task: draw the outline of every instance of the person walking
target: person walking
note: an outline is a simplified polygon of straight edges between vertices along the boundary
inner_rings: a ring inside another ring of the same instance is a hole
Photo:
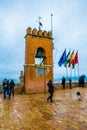
[[[14,90],[15,84],[13,80],[11,80],[9,84],[9,99],[11,96],[11,94],[14,98]]]
[[[64,90],[65,88],[65,84],[66,80],[64,76],[62,79],[62,84]]]
[[[49,80],[48,84],[47,82],[48,89],[48,93],[49,91],[50,95],[47,99],[48,102],[49,100],[49,98],[51,103],[53,101],[52,97],[53,99],[54,88],[54,84],[53,86],[52,80]]]
[[[2,84],[3,88],[3,93],[4,97],[3,98],[5,99],[7,94],[8,86],[8,84],[7,79],[4,79]]]
[[[7,92],[6,93],[9,99],[9,93],[10,95],[9,90],[9,80],[7,80]]]
[[[71,90],[72,86],[72,81],[70,77],[69,79],[69,87]]]

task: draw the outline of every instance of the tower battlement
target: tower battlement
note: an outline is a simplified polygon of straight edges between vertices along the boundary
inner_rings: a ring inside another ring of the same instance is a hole
[[[43,30],[37,30],[36,28],[32,29],[33,28],[28,27],[26,31],[26,36],[25,37],[28,35],[37,36],[37,37],[50,38],[52,39],[52,32],[50,31],[47,32],[46,30],[42,31]]]

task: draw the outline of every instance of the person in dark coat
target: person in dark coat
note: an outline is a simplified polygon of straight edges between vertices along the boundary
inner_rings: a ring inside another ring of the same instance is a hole
[[[71,90],[72,86],[72,81],[70,77],[69,82],[69,87]]]
[[[5,100],[7,92],[8,88],[8,84],[7,79],[4,79],[2,85],[3,87],[3,91],[4,97],[3,97]]]
[[[13,80],[11,80],[9,84],[9,94],[10,92],[9,97],[10,99],[11,95],[11,93],[14,98],[14,90],[15,84]]]
[[[85,85],[85,75],[83,75],[79,77],[79,87],[84,87]]]
[[[54,91],[54,86],[52,82],[52,80],[48,80],[50,81],[47,83],[48,89],[48,93],[49,91],[50,95],[47,99],[48,102],[49,100],[50,98],[50,102],[54,101],[52,99]]]
[[[62,84],[64,90],[65,88],[65,84],[66,80],[64,76],[62,79]]]
[[[82,87],[84,87],[84,78],[82,78],[81,81]]]

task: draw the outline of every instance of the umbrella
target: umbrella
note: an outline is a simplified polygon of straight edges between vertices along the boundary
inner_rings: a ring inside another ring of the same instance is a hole
[[[86,76],[85,75],[81,75],[80,78],[81,79],[85,79]]]

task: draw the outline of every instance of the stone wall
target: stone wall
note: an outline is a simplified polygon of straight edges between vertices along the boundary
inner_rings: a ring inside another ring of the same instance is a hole
[[[55,89],[62,89],[62,84],[60,83],[54,83]],[[73,82],[72,84],[72,88],[79,87],[79,83],[77,82]],[[68,89],[69,88],[69,84],[67,83],[66,82],[65,88]],[[85,86],[83,87],[87,87],[87,82],[85,82]]]
[[[24,94],[23,87],[22,88],[20,84],[16,84],[15,87],[15,94]],[[54,83],[55,89],[55,90],[62,89],[62,87],[61,83]],[[78,83],[72,83],[72,88],[79,87]],[[66,89],[70,88],[69,87],[69,84],[66,83]],[[0,95],[2,92],[2,88],[0,84]],[[33,93],[41,93],[38,91],[33,91]],[[87,87],[87,82],[85,82],[85,87]],[[30,93],[29,92],[29,94],[30,94]]]
[[[21,84],[16,84],[15,87],[15,93],[17,94],[21,94],[22,93],[22,89],[24,89],[19,85]],[[0,84],[0,95],[2,92],[2,86]]]

